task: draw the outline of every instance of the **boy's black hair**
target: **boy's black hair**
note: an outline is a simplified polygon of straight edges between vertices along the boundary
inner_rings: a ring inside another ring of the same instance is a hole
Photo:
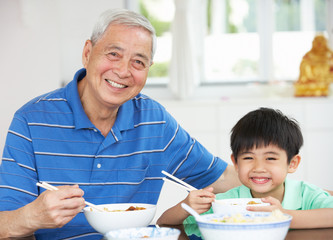
[[[261,108],[250,112],[240,119],[232,129],[231,134],[231,147],[236,163],[238,156],[241,151],[246,151],[256,147],[256,148],[273,144],[286,151],[289,164],[293,156],[298,154],[300,149],[303,144],[303,137],[297,121],[286,116],[281,111],[268,108]]]

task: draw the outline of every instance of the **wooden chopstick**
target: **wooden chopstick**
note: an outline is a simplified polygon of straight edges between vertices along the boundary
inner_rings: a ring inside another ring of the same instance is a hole
[[[182,187],[183,188],[187,191],[190,192],[191,190],[191,189],[183,185],[176,182],[165,177],[164,176],[163,180],[178,186],[178,187]]]
[[[58,188],[45,182],[37,182],[36,185],[43,188],[51,191],[58,190]],[[85,201],[85,204],[101,212],[104,212],[105,210],[89,202]]]
[[[162,173],[167,176],[174,180],[175,181],[179,183],[179,185],[183,187],[183,188],[187,187],[185,188],[189,191],[196,190],[198,189],[194,187],[181,180],[174,176],[168,173],[163,170],[162,169]]]

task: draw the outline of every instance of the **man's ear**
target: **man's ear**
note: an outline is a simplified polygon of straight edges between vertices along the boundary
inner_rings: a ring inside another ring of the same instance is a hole
[[[92,44],[90,40],[87,40],[85,43],[85,45],[83,49],[82,56],[82,63],[85,68],[86,68],[87,64],[88,64],[92,49]]]
[[[288,173],[294,173],[297,169],[300,163],[301,159],[300,155],[295,155],[291,160],[288,166]]]
[[[231,159],[236,171],[238,171],[238,167],[237,163],[233,154],[231,154]]]

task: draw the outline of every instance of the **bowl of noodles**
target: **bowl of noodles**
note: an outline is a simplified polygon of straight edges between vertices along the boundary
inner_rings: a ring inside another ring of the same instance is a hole
[[[205,240],[235,239],[258,240],[262,239],[269,240],[282,240],[286,237],[292,218],[290,215],[284,214],[279,210],[275,210],[272,212],[254,212],[231,214],[233,215],[228,214],[218,213],[202,215],[202,219],[197,221],[200,232]]]
[[[112,230],[118,229],[129,228],[142,227],[146,227],[150,224],[153,219],[155,215],[156,209],[156,205],[151,204],[137,203],[121,203],[117,204],[108,204],[96,205],[105,211],[101,212],[90,207],[85,207],[83,210],[85,216],[88,222],[95,230],[103,235]]]

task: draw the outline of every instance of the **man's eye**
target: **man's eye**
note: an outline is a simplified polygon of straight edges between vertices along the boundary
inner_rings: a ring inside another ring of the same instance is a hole
[[[142,61],[138,60],[135,60],[135,63],[139,64],[143,66],[145,66],[145,65]]]
[[[243,160],[252,160],[254,158],[250,157],[244,157]]]
[[[109,55],[113,56],[117,56],[117,53],[115,52],[110,52]]]
[[[134,60],[134,64],[135,68],[139,69],[142,70],[140,69],[145,69],[146,67],[146,65],[143,61],[139,60]]]

